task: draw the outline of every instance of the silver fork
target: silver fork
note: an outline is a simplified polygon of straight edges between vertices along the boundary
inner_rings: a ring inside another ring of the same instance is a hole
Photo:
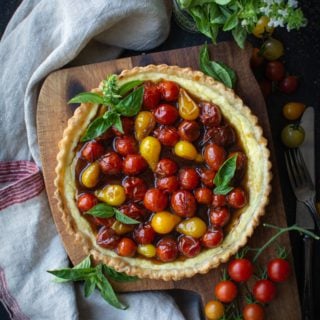
[[[312,216],[319,232],[320,228],[320,217],[316,210],[315,203],[315,198],[316,194],[315,187],[312,181],[304,160],[300,150],[298,149],[289,149],[285,154],[285,158],[289,179],[293,190],[296,197],[298,201],[303,202],[307,207],[312,215]]]

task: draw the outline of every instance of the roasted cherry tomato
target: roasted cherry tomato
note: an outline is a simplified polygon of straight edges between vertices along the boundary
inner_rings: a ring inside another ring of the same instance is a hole
[[[231,279],[237,282],[245,282],[250,279],[253,273],[253,265],[250,260],[243,258],[237,258],[233,260],[228,264],[228,268],[227,270],[229,275]]]
[[[282,43],[278,40],[271,37],[270,37],[263,43],[262,48],[262,53],[265,59],[272,61],[279,59],[284,53],[284,47]]]
[[[200,121],[206,126],[212,127],[213,126],[219,126],[222,118],[221,112],[218,106],[212,103],[206,102],[201,102],[199,105],[201,110],[200,115]]]
[[[180,185],[179,180],[177,176],[170,176],[166,177],[162,177],[157,179],[156,184],[158,188],[166,193],[172,193],[177,190],[178,190]]]
[[[178,166],[176,162],[174,160],[167,158],[162,158],[158,163],[155,171],[157,175],[164,177],[166,176],[170,176],[174,175],[177,171],[178,170]]]
[[[222,125],[224,126],[218,126],[210,128],[209,129],[205,131],[204,138],[203,140],[206,142],[209,141],[223,147],[226,147],[231,145],[235,143],[235,140],[236,136],[234,130],[231,126],[227,125]]]
[[[220,301],[216,300],[210,300],[212,301],[208,301],[205,306],[205,315],[208,320],[217,320],[221,319],[224,314],[224,306]]]
[[[227,202],[226,201],[226,197],[225,195],[217,194],[213,194],[212,202],[212,206],[215,208],[216,207],[220,207],[225,206]]]
[[[195,121],[190,121],[184,120],[179,124],[178,131],[179,135],[182,140],[184,140],[192,142],[198,139],[200,135],[200,128],[199,124]]]
[[[143,223],[145,224],[141,224],[134,230],[133,235],[135,241],[139,244],[151,244],[153,241],[155,237],[155,232],[150,223]]]
[[[273,32],[274,28],[268,25],[270,20],[267,16],[261,16],[252,30],[252,34],[256,37],[258,38],[262,38],[268,36],[270,36]]]
[[[98,199],[93,194],[87,193],[83,193],[85,194],[82,194],[78,197],[77,202],[78,209],[82,212],[84,212],[88,211],[98,203]]]
[[[251,54],[250,64],[253,69],[257,68],[262,65],[264,61],[264,57],[263,57],[260,49],[258,48],[253,48],[252,55]]]
[[[145,218],[145,217],[147,214],[147,212],[145,208],[137,203],[129,203],[121,206],[119,209],[122,213],[136,220],[140,221]]]
[[[87,142],[82,149],[81,154],[82,157],[89,162],[92,162],[96,160],[104,154],[104,146],[100,143],[96,141],[89,141],[91,142]]]
[[[268,276],[272,281],[277,282],[283,282],[287,280],[289,278],[291,271],[290,265],[288,261],[284,259],[278,258],[277,258],[270,260],[267,266],[267,272]]]
[[[123,130],[123,133],[119,131],[114,127],[112,127],[112,131],[113,131],[115,135],[119,136],[126,135],[128,136],[132,134],[134,129],[134,118],[132,117],[121,117],[122,126]]]
[[[179,176],[180,186],[184,189],[190,190],[194,190],[197,186],[199,183],[200,179],[197,172],[194,168],[183,168],[179,170]]]
[[[169,104],[161,104],[155,109],[154,114],[157,122],[163,125],[172,125],[177,119],[179,115],[178,110],[177,108]]]
[[[290,94],[294,93],[297,89],[299,85],[299,78],[296,76],[288,75],[290,76],[286,76],[279,84],[279,90],[284,93],[289,94]]]
[[[238,293],[238,291],[237,287],[232,281],[228,280],[222,280],[215,286],[214,291],[215,297],[220,301],[224,303],[229,303],[233,301],[236,297]]]
[[[194,216],[197,207],[195,198],[192,193],[186,190],[180,190],[174,192],[171,197],[171,205],[176,214],[182,217],[190,217]]]
[[[276,294],[276,288],[275,284],[271,281],[267,279],[261,279],[263,280],[258,280],[255,284],[252,292],[255,299],[259,302],[263,303],[267,303],[273,300]]]
[[[120,156],[115,152],[108,152],[108,153],[101,157],[99,161],[99,164],[102,172],[107,175],[119,175],[122,169],[122,160]]]
[[[286,104],[285,104],[282,111],[285,118],[289,120],[297,120],[301,116],[304,111],[306,107],[305,104],[298,102],[290,102]]]
[[[226,199],[228,204],[233,208],[237,209],[241,208],[245,206],[247,202],[246,195],[244,191],[244,190],[239,187],[235,188],[227,194]]]
[[[178,131],[175,127],[171,126],[161,126],[154,131],[154,136],[159,140],[162,145],[172,147],[178,142],[180,138],[179,137]]]
[[[138,152],[138,146],[136,141],[133,137],[129,136],[119,136],[114,139],[114,148],[116,152],[123,156],[125,156],[129,154],[133,154]]]
[[[247,304],[244,308],[242,313],[243,317],[244,320],[264,320],[265,318],[265,312],[263,308],[260,304],[254,303],[250,303],[252,304]]]
[[[123,180],[122,184],[125,190],[126,197],[131,200],[136,201],[140,201],[144,199],[144,196],[147,190],[147,186],[145,182],[142,178],[136,177],[127,177]]]
[[[278,61],[271,61],[267,63],[266,67],[266,71],[265,73],[267,78],[272,81],[278,81],[282,80],[285,76],[285,68],[282,62]]]
[[[102,247],[108,249],[115,249],[117,246],[120,240],[120,238],[115,232],[113,229],[103,226],[103,227],[99,229],[96,240],[97,244]]]
[[[305,132],[303,128],[300,125],[296,124],[290,124],[286,126],[282,129],[281,135],[281,139],[285,146],[289,147],[290,148],[296,148],[302,144],[304,140],[305,136]]]
[[[155,109],[159,103],[161,98],[161,94],[158,86],[155,84],[151,82],[146,82],[144,85],[143,104],[146,108],[151,109]]]
[[[207,248],[212,248],[218,246],[222,241],[224,236],[223,232],[221,228],[215,228],[211,226],[210,226],[205,234],[202,236],[201,241],[202,245]]]
[[[209,205],[211,204],[213,195],[212,190],[206,187],[202,187],[195,190],[195,197],[198,203],[201,204]]]
[[[168,202],[168,197],[163,191],[153,188],[155,189],[149,189],[146,193],[143,200],[144,204],[145,207],[149,210],[153,212],[163,211],[167,206]]]
[[[178,242],[178,250],[185,256],[189,258],[190,258],[194,257],[200,253],[201,249],[201,244],[199,240],[194,238],[194,237],[184,235],[184,236],[179,237]]]
[[[220,167],[226,159],[226,152],[224,148],[216,144],[212,143],[206,146],[204,152],[204,159],[205,161],[209,166],[211,168],[215,171],[218,171]]]
[[[137,175],[141,173],[147,169],[148,168],[148,164],[144,158],[139,154],[130,154],[126,156],[123,161],[123,172],[128,175]]]
[[[160,260],[164,262],[168,262],[173,261],[177,258],[178,254],[178,248],[177,243],[173,238],[169,237],[164,237],[157,243],[156,248],[156,257]]]
[[[216,227],[222,227],[226,225],[230,219],[230,212],[228,208],[224,206],[225,207],[221,207],[211,208],[209,212],[209,218],[212,225]]]
[[[116,249],[118,255],[120,256],[129,257],[133,257],[135,254],[137,249],[137,245],[136,244],[131,238],[123,237],[119,242]]]
[[[214,183],[213,181],[215,177],[216,173],[217,172],[211,169],[204,168],[200,170],[200,176],[202,183],[206,186],[210,188],[212,188],[214,187]]]
[[[176,101],[178,98],[180,89],[179,85],[172,81],[161,81],[158,85],[161,94],[161,98],[166,101],[171,102]]]

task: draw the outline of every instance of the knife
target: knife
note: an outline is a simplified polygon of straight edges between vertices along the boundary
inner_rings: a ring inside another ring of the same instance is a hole
[[[303,239],[304,245],[304,277],[302,297],[302,304],[303,320],[314,320],[314,308],[312,286],[312,274],[313,240],[310,236],[304,235]],[[315,182],[315,160],[314,137],[314,110],[312,107],[308,107],[303,114],[300,125],[305,129],[305,139],[303,143],[300,147],[300,149],[313,182]],[[296,209],[296,224],[299,226],[311,231],[314,231],[315,227],[314,221],[306,206],[297,200]]]

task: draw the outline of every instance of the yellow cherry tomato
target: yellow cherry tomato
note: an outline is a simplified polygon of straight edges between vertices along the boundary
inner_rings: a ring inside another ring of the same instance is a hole
[[[154,214],[151,220],[151,225],[155,232],[159,233],[160,234],[165,234],[170,233],[181,220],[182,219],[178,216],[167,211],[162,211]]]
[[[137,249],[137,252],[142,255],[148,258],[151,258],[155,256],[156,254],[156,249],[154,245],[150,244],[146,244],[142,245],[139,245]]]
[[[81,184],[88,188],[92,188],[96,186],[99,180],[100,168],[98,162],[93,162],[82,171],[81,176]]]
[[[191,236],[195,238],[199,238],[203,236],[205,234],[207,230],[207,226],[205,222],[201,219],[198,217],[192,217],[192,218],[184,220],[177,225],[176,230],[179,232],[184,234],[188,236]]]
[[[96,193],[97,198],[102,201],[112,206],[119,206],[125,202],[126,198],[125,192],[124,188],[120,185],[109,185],[100,190],[99,189]]]
[[[131,225],[122,223],[121,222],[116,220],[112,225],[111,227],[115,232],[118,235],[122,235],[132,231],[135,227],[135,225],[129,224]]]
[[[186,92],[185,90],[181,89],[180,90],[178,101],[178,104],[179,114],[183,119],[188,120],[193,120],[197,119],[200,113],[200,110],[198,106],[191,98]]]
[[[269,36],[273,33],[274,29],[273,27],[268,26],[268,24],[270,20],[268,17],[264,16],[262,16],[258,21],[252,31],[252,33],[255,37],[260,38],[262,38],[268,35]]]
[[[297,120],[301,116],[304,111],[306,107],[306,105],[302,103],[298,102],[290,102],[286,104],[285,104],[283,108],[283,114],[286,119],[291,120]]]
[[[208,320],[219,320],[224,314],[224,306],[220,301],[216,300],[210,300],[212,301],[208,301],[208,302],[205,306],[205,316],[206,316]]]
[[[135,136],[138,141],[140,141],[144,138],[147,137],[154,128],[156,124],[156,122],[154,114],[148,111],[142,111],[136,116],[135,123]]]
[[[190,160],[194,160],[198,157],[198,153],[196,149],[193,144],[187,141],[183,140],[182,140],[175,144],[174,149],[174,153],[178,156],[185,159]]]
[[[155,171],[157,164],[158,163],[161,150],[161,144],[157,138],[150,136],[144,138],[141,142],[140,147],[140,153],[142,157],[146,160],[153,172],[154,171]]]

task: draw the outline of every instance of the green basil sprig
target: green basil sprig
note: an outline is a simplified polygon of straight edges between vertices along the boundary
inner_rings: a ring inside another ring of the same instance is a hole
[[[236,74],[234,70],[223,63],[217,61],[213,61],[209,59],[209,52],[207,44],[205,44],[200,50],[199,56],[200,60],[199,62],[200,66],[200,69],[206,74],[218,81],[221,82],[230,88],[234,88],[236,81]]]
[[[140,110],[143,98],[143,87],[139,87],[135,90],[128,94],[133,89],[144,82],[140,80],[136,80],[126,83],[120,87],[117,85],[117,75],[110,75],[107,79],[103,81],[102,90],[102,95],[97,93],[89,92],[84,92],[77,95],[67,103],[92,103],[104,105],[108,107],[108,110],[102,116],[95,119],[88,127],[85,133],[81,139],[82,142],[89,141],[102,134],[112,126],[123,134],[123,130],[121,116],[131,117],[136,115]]]
[[[133,281],[137,280],[137,277],[133,277],[116,271],[110,267],[100,264],[94,267],[91,264],[91,260],[89,255],[81,262],[73,268],[67,268],[55,270],[51,270],[47,271],[55,276],[55,282],[80,281],[84,281],[84,293],[85,297],[89,297],[97,287],[103,299],[113,306],[120,309],[125,309],[128,307],[119,301],[117,296],[112,287],[108,279],[109,278],[116,281]]]
[[[233,188],[233,187],[229,185],[234,176],[236,171],[236,167],[237,155],[236,153],[235,155],[226,160],[219,169],[213,181],[216,186],[214,189],[214,193],[217,194],[225,195],[230,192]]]
[[[109,218],[114,216],[118,221],[123,223],[126,224],[139,224],[140,222],[126,215],[119,210],[107,204],[103,203],[99,203],[91,208],[91,209],[84,213],[89,214],[96,217],[103,218]]]

